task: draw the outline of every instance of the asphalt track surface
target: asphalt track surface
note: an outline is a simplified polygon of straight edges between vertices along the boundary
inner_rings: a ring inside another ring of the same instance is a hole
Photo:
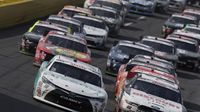
[[[34,21],[27,23],[6,29],[0,31],[0,112],[64,112],[64,110],[36,101],[32,97],[33,84],[36,72],[37,72],[38,68],[33,66],[32,61],[33,63],[33,57],[28,56],[21,54],[18,52],[20,40],[23,33],[27,31],[29,27],[33,24]],[[164,22],[170,16],[165,14],[156,14],[155,16],[147,17],[143,17],[140,15],[130,14],[126,19],[126,26],[120,29],[119,36],[113,38],[109,38],[107,45],[106,51],[96,50],[98,49],[92,49],[92,64],[101,68],[102,72],[106,71],[105,70],[106,62],[108,53],[111,46],[114,40],[118,40],[123,39],[137,41],[141,35],[148,35],[161,36],[161,29]],[[182,68],[182,70],[178,70],[178,74],[180,82],[184,103],[187,108],[189,112],[200,112],[200,73],[193,73],[190,69]],[[114,98],[114,91],[115,77],[109,76],[104,73],[104,81],[109,98],[106,110],[106,112],[114,112],[115,103]]]

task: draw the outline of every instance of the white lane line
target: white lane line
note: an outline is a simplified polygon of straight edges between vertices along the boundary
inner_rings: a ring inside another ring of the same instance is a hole
[[[136,20],[145,20],[147,18],[145,16],[141,16]]]
[[[129,26],[133,24],[133,22],[127,22],[129,23],[125,23],[124,26]]]

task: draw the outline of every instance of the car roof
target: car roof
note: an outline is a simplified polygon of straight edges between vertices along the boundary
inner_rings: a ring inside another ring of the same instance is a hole
[[[154,52],[153,48],[144,44],[137,42],[130,41],[124,40],[120,40],[118,44],[119,45],[130,47],[135,47],[136,48],[145,50],[150,52]]]
[[[197,20],[197,18],[193,16],[184,14],[174,14],[170,17],[176,17],[183,18],[191,20]]]
[[[166,63],[156,60],[149,59],[145,58],[134,58],[132,59],[131,59],[130,63],[133,62],[138,62],[150,64],[157,65],[159,67],[171,69],[175,69],[174,66],[173,66],[170,64]]]
[[[70,34],[57,31],[50,31],[48,34],[48,36],[54,36],[67,39],[80,43],[84,45],[88,45],[87,44],[84,38],[78,37]]]
[[[91,10],[90,10],[86,8],[79,7],[75,6],[68,5],[64,6],[63,10],[67,10],[76,11],[89,14],[92,14]]]
[[[60,31],[67,32],[65,28],[64,29],[64,25],[62,28],[61,25],[55,24],[50,22],[44,21],[38,21],[36,22],[34,28],[36,26],[40,26],[47,27],[59,30]]]
[[[183,42],[191,44],[193,44],[197,45],[198,43],[196,40],[186,37],[178,35],[172,34],[170,35],[169,36],[168,34],[167,39],[172,40],[180,41]]]
[[[50,19],[54,19],[59,21],[68,22],[78,25],[82,24],[81,23],[80,21],[70,17],[59,15],[51,15],[47,18]]]
[[[170,46],[174,46],[175,45],[174,42],[173,42],[169,40],[157,37],[153,36],[144,36],[144,38],[142,40],[150,41],[155,42],[162,44],[164,44]]]
[[[97,9],[109,12],[116,13],[117,13],[117,11],[113,9],[103,6],[98,6],[94,5],[93,7],[93,5],[88,8],[90,9]]]
[[[86,71],[93,73],[99,76],[100,77],[102,77],[102,73],[101,73],[100,69],[92,65],[82,62],[72,58],[66,57],[67,56],[56,55],[53,59],[54,61],[61,62],[74,67],[79,68]]]
[[[200,10],[196,9],[186,9],[182,12],[185,13],[191,13],[195,14],[200,15]]]
[[[155,60],[161,62],[171,65],[173,65],[172,62],[170,62],[166,60],[153,56],[141,55],[137,55],[133,58],[133,61],[135,57],[136,60],[136,58],[147,59]]]
[[[158,65],[153,65],[148,63],[144,63],[136,61],[132,61],[134,62],[128,63],[128,65],[133,65],[135,66],[139,65],[137,66],[142,66],[155,69],[156,70],[158,70],[166,73],[170,73],[172,72],[168,69],[162,67],[156,66]],[[132,69],[132,68],[131,67],[131,69]]]
[[[175,76],[171,74],[166,73],[158,70],[155,70],[155,69],[142,66],[136,66],[130,70],[132,71],[130,72],[137,72],[144,73],[149,75],[153,75],[151,76],[154,77],[163,78],[163,80],[166,80],[172,83],[177,83],[176,80]]]
[[[88,15],[80,14],[76,14],[72,17],[84,18],[90,20],[97,21],[98,22],[102,22],[100,23],[105,22],[103,20],[96,17],[97,16]]]

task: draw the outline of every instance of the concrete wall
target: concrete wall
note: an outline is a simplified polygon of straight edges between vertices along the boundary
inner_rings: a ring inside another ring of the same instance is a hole
[[[46,16],[52,13],[58,12],[60,10],[65,6],[63,5],[79,5],[79,6],[83,5],[84,0],[23,0],[25,1],[9,4],[0,6],[0,29],[23,23],[31,20],[34,19],[41,17]]]

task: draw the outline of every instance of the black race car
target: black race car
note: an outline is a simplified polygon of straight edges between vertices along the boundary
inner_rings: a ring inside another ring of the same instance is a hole
[[[116,75],[118,72],[119,68],[122,64],[126,64],[128,61],[134,57],[139,54],[151,56],[155,55],[154,54],[154,50],[150,46],[144,45],[145,44],[129,41],[122,40],[117,43],[118,42],[115,42],[113,47],[111,48],[107,61],[106,73],[113,75]]]
[[[59,25],[56,25],[49,22],[43,21],[38,21],[28,30],[29,31],[25,33],[22,38],[20,46],[20,53],[26,54],[29,55],[34,55],[36,50],[37,45],[40,39],[41,38],[46,35],[47,35],[49,31],[53,30],[56,31],[67,32],[67,30],[63,28],[59,27]]]

